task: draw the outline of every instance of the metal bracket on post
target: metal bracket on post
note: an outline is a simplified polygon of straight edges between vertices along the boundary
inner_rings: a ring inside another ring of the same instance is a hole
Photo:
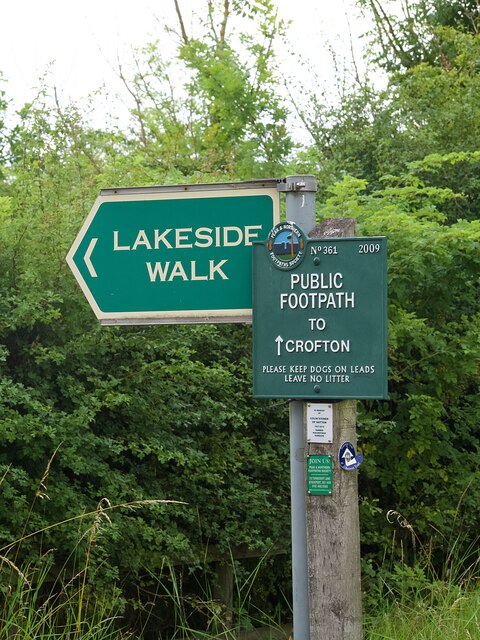
[[[310,175],[292,175],[286,177],[285,180],[277,185],[277,190],[286,193],[286,204],[287,220],[295,223],[307,234],[315,227],[315,208],[316,180],[314,176]]]
[[[280,182],[279,182],[277,186],[277,190],[281,192],[293,191],[316,192],[316,180],[314,176],[310,175],[291,175],[293,176],[288,176]]]

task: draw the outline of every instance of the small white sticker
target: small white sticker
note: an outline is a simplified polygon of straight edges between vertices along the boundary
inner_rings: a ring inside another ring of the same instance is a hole
[[[332,404],[312,403],[307,403],[307,441],[311,443],[332,443],[333,439],[333,413]]]

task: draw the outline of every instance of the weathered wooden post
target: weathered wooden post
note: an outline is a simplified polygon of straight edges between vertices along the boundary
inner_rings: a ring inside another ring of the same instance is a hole
[[[360,640],[362,636],[359,511],[358,504],[357,471],[343,471],[338,464],[338,453],[344,442],[351,442],[356,449],[356,400],[333,402],[332,443],[308,444],[306,428],[305,437],[307,455],[321,454],[331,456],[334,462],[333,469],[332,494],[328,496],[307,496],[307,552],[309,571],[308,581],[310,610],[310,640]],[[309,234],[311,238],[351,237],[355,235],[355,219],[326,219]]]

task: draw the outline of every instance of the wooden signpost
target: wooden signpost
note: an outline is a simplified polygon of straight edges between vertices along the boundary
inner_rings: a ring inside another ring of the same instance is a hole
[[[339,467],[338,453],[342,444],[347,441],[356,446],[356,400],[345,400],[333,403],[333,438],[331,443],[308,443],[307,455],[329,455],[334,460],[332,479],[333,490],[330,499],[323,498],[321,503],[316,496],[307,495],[306,511],[307,533],[307,556],[310,569],[308,582],[310,609],[310,640],[320,640],[327,637],[331,640],[362,640],[361,582],[360,559],[360,540],[357,475],[356,471],[344,471]],[[327,220],[315,228],[312,234],[316,237],[339,237],[354,236],[356,222],[352,219]]]
[[[357,469],[364,456],[356,454],[356,398],[385,398],[387,394],[387,317],[386,238],[355,238],[355,219],[326,220],[315,226],[315,198],[306,199],[316,190],[310,175],[287,177],[287,221],[273,229],[265,243],[254,243],[253,332],[253,361],[254,397],[290,397],[290,431],[294,640],[360,640],[362,635],[359,515],[358,508]],[[320,409],[313,411],[312,406],[317,403]]]
[[[103,190],[71,248],[67,260],[101,324],[143,324],[199,322],[246,322],[250,321],[253,250],[254,397],[290,397],[290,454],[292,529],[293,603],[295,640],[360,640],[362,636],[357,469],[363,456],[356,454],[356,399],[387,397],[386,329],[386,238],[354,238],[355,220],[337,219],[315,224],[315,179],[307,174],[276,180],[214,185],[193,185]],[[287,222],[278,223],[278,191],[285,191]]]

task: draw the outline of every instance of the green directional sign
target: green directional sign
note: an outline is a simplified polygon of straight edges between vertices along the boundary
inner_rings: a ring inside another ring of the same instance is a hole
[[[264,185],[255,182],[224,185],[189,185],[172,187],[102,190],[68,254],[67,261],[97,317],[102,324],[124,323],[248,321],[251,317],[252,299],[252,245],[254,241],[264,240],[279,214],[278,192],[273,184]]]
[[[254,245],[253,326],[253,396],[261,397],[308,398],[312,399],[387,398],[387,269],[386,238],[382,237],[300,240],[294,246],[294,237],[278,225],[280,239]]]

